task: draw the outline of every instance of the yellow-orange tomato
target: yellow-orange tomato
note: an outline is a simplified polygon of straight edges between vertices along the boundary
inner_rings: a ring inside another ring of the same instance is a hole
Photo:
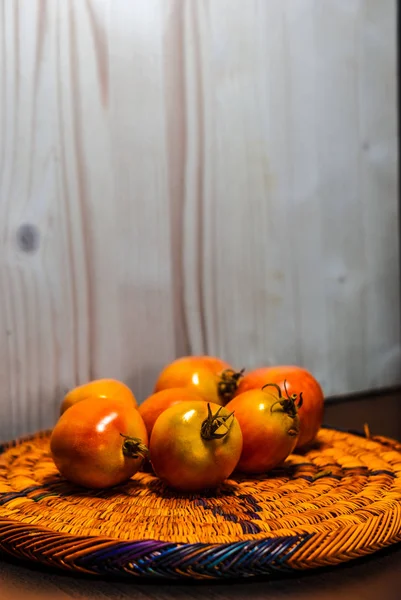
[[[142,417],[146,427],[149,438],[150,436],[155,422],[161,413],[171,406],[186,401],[202,401],[203,399],[199,393],[190,388],[169,388],[155,393],[148,397],[143,403],[139,405],[138,410]]]
[[[248,372],[243,378],[239,384],[236,394],[236,396],[250,389],[260,389],[265,384],[269,382],[278,384],[284,396],[288,392],[289,396],[295,393],[298,397],[302,394],[302,405],[299,409],[300,428],[300,432],[297,444],[298,448],[305,446],[314,440],[323,421],[324,405],[324,395],[321,386],[311,373],[304,368],[292,365],[279,365],[281,366],[264,367]]]
[[[229,401],[233,396],[238,385],[238,381],[243,372],[237,372],[226,362],[216,357],[206,356],[186,356],[177,359],[165,367],[160,374],[156,383],[154,390],[155,393],[168,388],[187,387],[196,391],[207,401],[222,405]]]
[[[241,454],[242,446],[242,434],[237,419],[222,406],[202,401],[188,401],[171,406],[159,416],[154,425],[150,442],[150,459],[155,473],[170,486],[181,491],[195,492],[210,488],[214,488],[223,482],[234,470]]]
[[[297,413],[297,403],[295,398],[283,397],[279,387],[273,384],[261,389],[250,390],[235,397],[226,407],[228,411],[233,411],[240,425],[243,436],[243,447],[237,470],[247,473],[263,473],[269,471],[283,462],[294,449],[299,435],[299,419]]]
[[[60,414],[62,414],[69,408],[75,404],[85,399],[110,398],[126,401],[136,407],[137,403],[134,395],[128,386],[119,380],[111,379],[98,379],[86,383],[74,388],[67,393],[63,400],[61,407]]]
[[[52,433],[50,443],[51,453],[57,468],[64,477],[71,482],[89,488],[105,488],[124,482],[137,472],[141,465],[143,456],[147,451],[148,436],[141,416],[135,407],[123,401],[100,397],[95,400],[85,399],[68,409],[59,419]]]

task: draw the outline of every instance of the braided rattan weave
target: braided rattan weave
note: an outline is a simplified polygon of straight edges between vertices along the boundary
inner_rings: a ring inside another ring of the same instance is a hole
[[[102,492],[86,491],[65,482],[57,473],[49,453],[49,431],[28,438],[0,447],[0,549],[16,557],[68,570],[103,575],[122,575],[135,577],[214,578],[242,577],[333,565],[374,552],[401,539],[401,445],[385,438],[366,438],[330,429],[321,429],[316,447],[304,455],[291,455],[284,467],[266,476],[250,478],[233,476],[219,491],[199,496],[179,495],[168,489],[150,473],[140,473],[128,483]]]

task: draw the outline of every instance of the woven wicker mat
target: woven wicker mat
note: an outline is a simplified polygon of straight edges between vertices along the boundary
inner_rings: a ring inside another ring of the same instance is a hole
[[[69,484],[59,476],[49,454],[49,431],[28,438],[0,447],[0,549],[17,557],[76,572],[143,577],[208,578],[241,577],[333,565],[374,552],[401,539],[401,445],[385,438],[365,438],[331,429],[321,429],[316,447],[304,455],[291,455],[284,466],[267,476],[231,478],[219,491],[203,495],[177,495],[149,473],[138,473],[129,483],[101,492],[87,491]]]

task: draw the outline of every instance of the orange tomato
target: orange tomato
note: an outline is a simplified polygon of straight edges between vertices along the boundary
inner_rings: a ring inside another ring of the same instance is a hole
[[[283,394],[286,395],[285,386],[285,381],[289,396],[295,393],[298,397],[302,392],[302,405],[299,410],[300,428],[300,435],[297,443],[297,447],[303,447],[313,441],[323,421],[324,405],[324,395],[321,386],[311,373],[304,368],[297,366],[279,365],[281,366],[263,367],[247,373],[240,382],[236,393],[237,395],[251,389],[259,389],[266,383],[275,383],[279,385]]]
[[[190,388],[168,388],[155,393],[148,397],[144,402],[139,405],[138,410],[142,417],[146,427],[149,438],[150,436],[155,422],[161,413],[171,406],[182,402],[191,400],[198,401],[202,401],[203,399],[198,392]]]
[[[196,391],[207,401],[222,405],[229,401],[233,396],[238,385],[238,381],[242,375],[242,372],[237,372],[226,362],[216,357],[204,356],[185,356],[177,359],[165,367],[160,374],[156,383],[154,390],[155,393],[168,388],[187,387]]]
[[[294,449],[299,435],[299,418],[297,414],[297,404],[295,398],[283,397],[278,386],[268,384],[264,389],[249,390],[235,397],[226,407],[228,411],[233,411],[240,425],[243,437],[243,447],[237,470],[247,473],[265,473],[283,462]]]
[[[52,456],[57,468],[64,477],[71,482],[89,488],[106,488],[126,481],[140,468],[143,456],[147,453],[148,436],[141,416],[134,406],[120,400],[99,397],[94,402],[91,398],[83,400],[70,407],[59,419],[51,434],[50,447]]]
[[[134,395],[129,387],[122,382],[114,379],[97,379],[74,388],[67,393],[63,400],[61,407],[60,414],[62,414],[69,408],[78,402],[89,398],[93,399],[100,398],[112,398],[126,401],[136,407],[137,403]]]
[[[225,407],[202,401],[187,401],[172,406],[162,413],[155,422],[150,440],[150,460],[156,474],[169,485],[178,490],[193,492],[215,487],[222,483],[234,470],[240,457],[242,448],[242,433],[237,420]]]

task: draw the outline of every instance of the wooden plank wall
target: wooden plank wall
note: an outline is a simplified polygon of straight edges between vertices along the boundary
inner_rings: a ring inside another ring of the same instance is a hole
[[[238,367],[292,361],[312,369],[329,395],[400,383],[400,313],[398,240],[395,0],[0,0],[0,439],[52,425],[64,390],[88,379],[106,375],[124,379],[141,399],[149,393],[158,370],[176,355],[207,352],[222,355]]]

